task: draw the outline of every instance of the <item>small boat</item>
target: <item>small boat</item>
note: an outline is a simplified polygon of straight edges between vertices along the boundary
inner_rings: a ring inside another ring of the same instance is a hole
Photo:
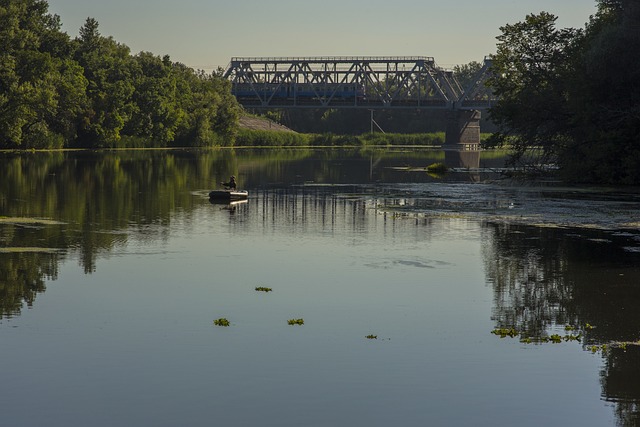
[[[248,198],[248,192],[245,190],[214,190],[209,193],[209,198],[212,200],[224,200],[231,201],[240,200],[244,200]]]

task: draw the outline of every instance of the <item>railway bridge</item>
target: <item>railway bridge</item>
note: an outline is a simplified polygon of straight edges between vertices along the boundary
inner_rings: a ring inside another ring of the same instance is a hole
[[[489,74],[491,59],[485,58],[482,67],[467,87],[462,87],[456,79],[453,72],[437,66],[433,57],[411,57],[254,57],[232,58],[224,76],[232,85],[232,92],[243,107],[254,109],[298,109],[305,108],[389,110],[408,109],[420,110],[439,109],[448,111],[448,123],[446,133],[446,145],[458,148],[477,148],[480,141],[480,111],[491,107],[496,98],[484,84]]]

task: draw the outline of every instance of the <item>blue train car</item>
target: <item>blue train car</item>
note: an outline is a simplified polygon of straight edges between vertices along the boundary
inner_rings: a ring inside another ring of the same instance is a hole
[[[259,83],[251,85],[251,84],[242,83],[233,85],[232,90],[233,95],[240,99],[254,98],[269,99],[287,99],[291,100],[296,99],[329,99],[348,100],[357,98],[362,100],[365,96],[363,87],[352,83],[348,84],[297,84],[293,83],[279,84],[265,84]]]
[[[265,99],[274,97],[279,98],[287,98],[288,96],[289,89],[287,85],[270,84],[248,84],[245,83],[241,84],[235,84],[232,88],[232,94],[238,98],[254,98],[259,97]]]

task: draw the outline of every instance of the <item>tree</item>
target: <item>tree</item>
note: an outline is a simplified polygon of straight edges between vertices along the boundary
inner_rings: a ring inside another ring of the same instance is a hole
[[[634,0],[598,0],[598,14],[592,17],[583,30],[567,29],[555,30],[555,17],[545,12],[527,16],[524,22],[502,27],[497,52],[493,59],[493,76],[489,81],[500,100],[490,113],[492,118],[499,126],[499,131],[487,145],[494,146],[509,142],[515,149],[514,160],[520,160],[534,148],[541,148],[542,162],[557,161],[561,176],[568,181],[593,182],[615,184],[640,184],[640,85],[640,8],[640,4]]]
[[[640,8],[636,1],[599,1],[598,13],[592,17],[580,42],[580,48],[573,59],[573,84],[571,88],[571,108],[574,113],[572,139],[558,160],[565,178],[576,181],[633,184],[640,183],[640,105],[638,101],[640,97],[640,33]]]
[[[133,57],[127,46],[100,34],[98,21],[88,17],[74,41],[61,31],[60,17],[48,13],[48,3],[43,0],[0,0],[0,147],[19,148],[112,147],[135,142],[137,146],[198,145],[233,144],[239,113],[239,106],[230,92],[230,85],[218,71],[209,75],[170,61],[169,56],[157,57],[145,51]]]
[[[541,161],[545,163],[554,159],[558,151],[566,141],[571,115],[567,107],[567,94],[568,77],[571,73],[570,65],[566,60],[574,46],[580,31],[573,29],[563,29],[559,30],[555,28],[556,16],[546,12],[535,15],[527,15],[525,21],[501,27],[502,34],[498,37],[497,52],[492,58],[492,74],[488,82],[500,100],[490,112],[491,118],[498,125],[499,130],[490,141],[489,146],[501,145],[508,141],[515,150],[514,161],[521,160],[526,151],[535,147],[540,148]]]
[[[1,0],[0,5],[0,144],[6,147],[36,147],[63,146],[66,138],[73,134],[73,123],[79,107],[83,102],[83,92],[86,85],[79,68],[72,63],[69,56],[72,50],[68,36],[60,32],[60,21],[58,16],[48,14],[48,5],[46,1],[26,0]],[[62,106],[65,114],[59,114]]]
[[[121,132],[130,118],[134,109],[134,104],[131,97],[134,91],[131,76],[132,68],[134,64],[131,58],[129,48],[125,45],[118,43],[111,37],[102,37],[98,31],[98,23],[92,18],[88,18],[80,31],[80,37],[76,39],[78,46],[76,54],[76,59],[83,68],[85,76],[89,82],[87,93],[89,100],[89,107],[85,112],[79,131],[80,144],[84,146],[105,147],[115,146],[121,137]]]
[[[177,143],[190,146],[233,145],[236,131],[240,108],[230,91],[230,83],[215,73],[207,74],[201,71],[197,72],[181,64],[173,64],[174,71],[180,77],[178,80],[180,97],[178,99],[178,103],[181,109],[188,112],[186,119],[179,130],[179,134],[176,139]]]
[[[178,130],[186,114],[178,105],[179,96],[177,82],[177,77],[168,56],[162,59],[148,52],[141,52],[133,57],[135,65],[132,75],[133,84],[135,88],[132,98],[135,105],[130,119],[123,130],[124,133],[144,139],[149,144],[155,146],[166,146],[174,141]]]
[[[453,68],[454,75],[456,79],[460,84],[462,89],[464,90],[475,83],[474,79],[483,66],[482,64],[476,61],[469,62],[471,63],[460,65],[455,65]]]

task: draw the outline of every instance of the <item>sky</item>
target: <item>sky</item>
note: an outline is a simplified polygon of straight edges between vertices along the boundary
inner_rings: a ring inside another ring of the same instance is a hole
[[[49,0],[49,12],[60,16],[64,31],[74,38],[88,16],[98,20],[100,33],[128,46],[134,54],[145,50],[159,56],[169,55],[172,61],[209,72],[219,67],[226,68],[232,57],[370,56],[420,56],[433,57],[438,65],[445,68],[477,61],[494,52],[501,26],[522,21],[527,14],[546,11],[558,16],[557,27],[582,27],[596,10],[595,0],[381,0],[167,0]]]

